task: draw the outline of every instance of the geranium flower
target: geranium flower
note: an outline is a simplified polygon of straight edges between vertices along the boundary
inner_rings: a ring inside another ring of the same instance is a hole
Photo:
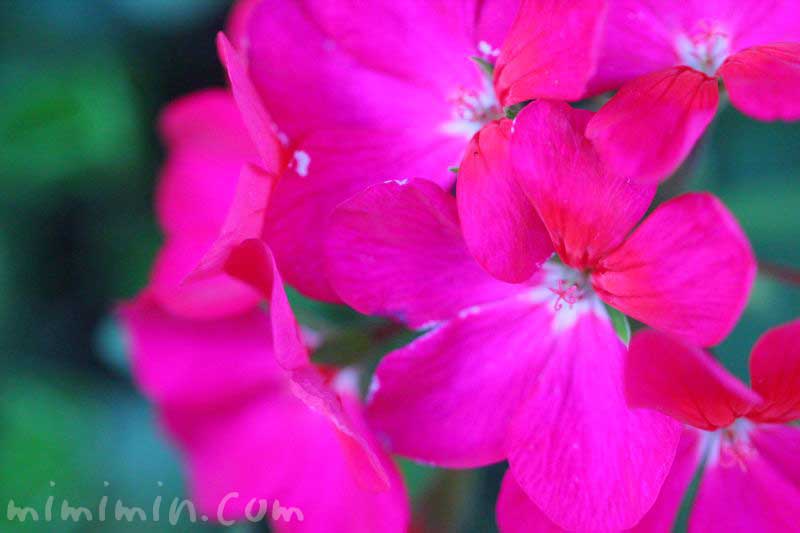
[[[275,253],[287,281],[307,295],[321,300],[338,300],[325,277],[322,262],[322,241],[328,215],[335,205],[366,186],[400,175],[427,175],[444,185],[452,184],[455,175],[447,168],[457,165],[468,139],[483,123],[502,114],[488,78],[469,56],[479,56],[491,61],[515,13],[516,0],[472,4],[468,2],[450,7],[425,3],[413,9],[395,2],[263,2],[250,8],[245,30],[238,40],[244,73],[253,82],[255,102],[248,103],[237,97],[245,119],[259,106],[272,117],[292,156],[289,167],[277,184],[264,234]],[[233,49],[222,50],[230,73]]]
[[[668,523],[674,521],[684,492],[698,467],[702,469],[700,482],[689,520],[689,531],[789,531],[795,528],[800,507],[800,429],[790,424],[800,418],[800,321],[796,320],[766,332],[755,344],[750,357],[751,390],[726,372],[724,368],[706,352],[688,343],[654,331],[643,331],[633,337],[628,360],[627,392],[631,404],[660,410],[687,425],[680,454],[676,460],[677,470],[670,475],[670,490],[663,493],[658,504]]]
[[[624,344],[616,336],[604,301],[648,323],[707,345],[718,342],[730,329],[743,308],[756,269],[749,244],[734,219],[716,199],[706,194],[687,194],[662,205],[628,236],[651,202],[654,188],[610,174],[602,167],[582,131],[591,114],[560,104],[537,102],[529,105],[516,120],[512,148],[527,178],[519,181],[538,211],[561,261],[549,261],[525,283],[508,284],[491,277],[471,257],[462,238],[454,198],[426,180],[402,180],[374,186],[340,205],[333,215],[327,243],[329,276],[343,300],[360,312],[393,316],[414,327],[433,327],[425,336],[385,357],[377,369],[368,414],[398,454],[447,467],[475,467],[508,458],[512,473],[528,495],[551,520],[568,529],[620,529],[633,526],[651,506],[668,471],[679,435],[679,427],[653,412],[628,410],[623,393]]]
[[[451,4],[424,3],[414,7],[395,2],[321,2],[301,0],[281,2],[240,1],[232,16],[228,30],[234,45],[221,38],[220,48],[244,122],[255,143],[239,138],[230,158],[253,163],[253,145],[262,152],[272,150],[275,133],[284,141],[286,153],[264,232],[289,283],[305,294],[320,300],[338,301],[325,276],[322,261],[322,243],[329,214],[338,203],[367,186],[391,178],[422,174],[447,187],[456,178],[449,168],[457,165],[471,136],[485,124],[502,115],[502,107],[521,91],[513,89],[520,82],[535,97],[568,98],[583,93],[587,76],[571,75],[572,63],[597,54],[591,42],[598,26],[598,2],[525,3],[517,20],[517,44],[526,50],[499,49],[517,11],[518,0],[462,1]],[[545,13],[551,21],[564,21],[557,36],[571,41],[570,50],[553,47],[557,35],[544,32],[527,33],[525,26]],[[214,134],[214,122],[219,119],[223,125],[237,123],[235,116],[200,116],[194,127]],[[505,65],[496,79],[503,92],[499,101],[487,68],[499,58]],[[237,174],[228,168],[213,167],[205,173],[220,172],[219,178],[234,180]]]
[[[622,86],[621,90],[594,116],[587,129],[587,135],[595,144],[604,160],[620,174],[651,181],[667,178],[687,155],[713,118],[718,104],[718,80],[723,80],[732,105],[749,116],[761,120],[797,120],[800,116],[800,104],[795,96],[800,86],[800,5],[793,0],[745,1],[712,0],[703,2],[681,1],[609,0],[606,25],[597,63],[597,71],[589,85],[589,94]]]
[[[122,308],[121,315],[131,339],[134,373],[140,387],[155,404],[165,428],[184,455],[188,468],[191,495],[199,513],[212,520],[229,521],[255,517],[266,511],[277,531],[327,531],[338,532],[407,531],[410,507],[397,469],[375,439],[364,418],[353,371],[321,368],[311,364],[267,247],[254,239],[230,248],[228,256],[219,264],[237,275],[258,264],[260,289],[268,289],[269,313],[257,307],[232,316],[208,320],[186,319],[168,313],[147,293]]]

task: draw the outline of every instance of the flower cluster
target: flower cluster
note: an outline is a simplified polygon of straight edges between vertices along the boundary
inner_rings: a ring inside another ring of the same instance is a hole
[[[276,499],[303,510],[303,522],[274,522],[277,531],[407,531],[411,521],[408,497],[391,454],[442,467],[470,468],[509,462],[497,504],[500,531],[669,531],[695,472],[703,471],[689,526],[692,531],[792,531],[800,514],[800,431],[787,423],[800,417],[800,322],[766,332],[752,353],[752,390],[733,379],[705,350],[727,337],[746,306],[757,265],[746,236],[719,198],[697,191],[654,202],[659,185],[683,162],[716,114],[721,81],[733,107],[761,120],[800,119],[800,6],[795,1],[497,0],[476,1],[240,0],[217,44],[231,87],[205,90],[176,101],[162,114],[161,131],[169,152],[158,192],[157,210],[166,238],[145,291],[119,311],[129,333],[137,382],[158,408],[166,430],[183,452],[196,502],[212,516],[223,495],[236,490],[241,505],[227,505],[225,519],[242,518],[249,498]],[[422,335],[381,358],[364,399],[358,390],[359,366],[339,368],[312,362],[313,337],[296,322],[283,281],[303,295],[397,321]],[[644,326],[631,337],[627,317]]]

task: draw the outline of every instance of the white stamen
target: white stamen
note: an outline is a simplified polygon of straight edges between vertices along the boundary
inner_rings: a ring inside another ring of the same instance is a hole
[[[308,171],[311,160],[310,156],[306,151],[298,150],[294,152],[293,156],[295,164],[295,169],[298,175],[305,177],[308,175]]]

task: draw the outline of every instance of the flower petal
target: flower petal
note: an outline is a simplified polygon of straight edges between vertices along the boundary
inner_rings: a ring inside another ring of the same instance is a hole
[[[759,435],[760,428],[756,428],[751,434],[752,453],[737,456],[737,461],[709,460],[699,487],[689,522],[689,532],[722,531],[735,533],[756,531],[771,533],[790,531],[796,528],[797,518],[800,514],[800,487],[783,475],[783,468],[790,467],[797,471],[797,454],[784,454],[783,457],[790,460],[789,464],[772,464],[761,452],[767,440],[781,438],[784,434]],[[798,443],[796,438],[789,442],[776,442],[770,446],[775,448]]]
[[[463,309],[479,303],[495,300],[522,290],[519,286],[511,285],[498,281],[482,270],[469,254],[460,233],[455,199],[433,183],[426,180],[414,179],[382,183],[370,188],[340,205],[333,215],[327,238],[326,254],[329,276],[334,287],[343,300],[360,312],[395,317],[414,327],[454,317]]]
[[[756,263],[749,242],[733,216],[718,199],[708,193],[689,193],[663,203],[637,228],[626,242],[602,261],[592,276],[593,286],[605,302],[626,314],[651,326],[686,338],[693,343],[705,346],[717,344],[731,331],[745,307],[756,272]]]
[[[582,314],[570,329],[563,331],[549,348],[548,363],[537,376],[512,424],[509,454],[510,468],[519,484],[538,507],[559,526],[569,530],[617,530],[633,527],[652,506],[670,469],[681,431],[678,423],[654,411],[628,408],[624,395],[623,367],[625,351],[601,305],[595,312]]]
[[[522,0],[517,16],[503,45],[496,66],[494,80],[496,92],[501,103],[506,106],[537,98],[547,98],[561,100],[578,100],[584,95],[588,81],[595,70],[600,36],[606,9],[604,0],[585,0],[578,2],[566,0]]]
[[[198,321],[173,316],[166,312],[146,294],[139,299],[120,308],[119,313],[129,338],[134,374],[137,381],[148,397],[160,405],[191,406],[205,406],[231,400],[243,394],[269,387],[276,387],[285,382],[284,374],[276,363],[272,349],[269,316],[259,309],[253,309],[246,313],[220,320]]]
[[[668,533],[672,532],[686,492],[693,478],[701,459],[700,434],[695,429],[685,428],[682,433],[673,464],[655,503],[645,516],[635,527],[631,529],[631,533]]]
[[[645,182],[654,183],[665,179],[675,171],[689,153],[715,115],[718,101],[717,80],[688,67],[675,67],[643,76],[625,84],[615,96],[592,118],[586,130],[586,135],[594,144],[604,162],[616,173]]]
[[[591,144],[584,136],[585,127],[591,116],[589,112],[571,108],[563,103],[537,101],[526,106],[516,118],[513,128],[511,147],[512,160],[518,181],[536,208],[549,232],[557,253],[566,264],[579,269],[590,268],[602,257],[622,243],[628,233],[645,213],[655,193],[655,186],[632,183],[628,179],[609,173],[601,165]]]
[[[785,423],[800,418],[800,319],[767,331],[757,342],[753,349],[750,360],[750,370],[753,389],[764,399],[764,404],[750,416],[762,422]]]
[[[277,173],[284,160],[284,148],[278,137],[276,128],[250,78],[239,52],[234,48],[222,32],[217,35],[217,44],[220,56],[227,70],[231,85],[231,89],[244,122],[256,147],[261,158],[261,163],[265,170]]]
[[[630,344],[626,366],[626,395],[630,406],[655,409],[682,422],[703,430],[711,431],[728,426],[760,402],[760,397],[726,371],[724,367],[703,350],[672,336],[653,330],[641,330],[633,336]]]
[[[382,360],[376,371],[368,413],[377,431],[386,435],[393,452],[435,465],[459,468],[481,466],[502,460],[506,454],[505,446],[509,424],[524,398],[525,391],[535,379],[553,342],[554,309],[545,302],[535,302],[523,296],[504,301],[474,307],[403,348],[393,352]]]
[[[334,302],[340,302],[326,275],[324,261],[324,243],[333,210],[339,204],[370,186],[394,177],[425,176],[447,187],[454,181],[454,175],[446,169],[458,163],[466,141],[456,137],[443,139],[434,131],[419,136],[413,131],[388,131],[377,129],[349,130],[327,130],[316,132],[304,138],[295,152],[306,158],[307,167],[290,169],[281,177],[272,196],[264,237],[274,252],[279,266],[288,283],[311,298]]]
[[[506,119],[488,124],[475,135],[467,148],[466,155],[459,168],[457,196],[459,216],[466,244],[477,261],[491,274],[499,279],[510,282],[521,282],[529,279],[541,264],[553,251],[552,244],[541,220],[512,174],[509,148],[511,121]]]
[[[542,512],[528,497],[516,481],[511,472],[507,471],[502,482],[496,508],[497,522],[500,533],[527,533],[533,531],[544,533],[559,533],[565,530],[557,526],[551,521]]]
[[[795,97],[800,89],[800,43],[779,43],[749,48],[735,54],[727,59],[719,69],[719,74],[723,79],[733,105],[742,112],[760,120],[800,120],[800,104]]]

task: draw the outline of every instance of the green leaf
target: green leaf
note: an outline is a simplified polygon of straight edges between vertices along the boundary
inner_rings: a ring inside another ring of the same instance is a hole
[[[631,336],[631,329],[629,321],[626,315],[612,307],[606,304],[605,305],[606,309],[612,322],[615,331],[622,342],[624,343],[626,347],[629,345]]]
[[[470,59],[477,64],[479,68],[489,79],[493,79],[494,73],[494,65],[486,60],[480,57],[476,56],[471,56]]]
[[[448,167],[448,170],[453,173],[458,174],[459,170],[459,167],[457,166],[450,166],[452,167]]]
[[[526,106],[533,100],[526,100],[528,101],[521,102],[504,108],[504,112],[506,117],[513,120],[525,106]]]

